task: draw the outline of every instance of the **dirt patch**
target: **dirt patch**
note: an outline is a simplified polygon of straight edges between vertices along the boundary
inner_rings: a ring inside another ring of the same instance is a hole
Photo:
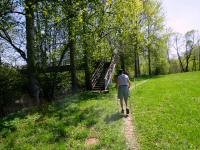
[[[99,143],[99,140],[98,139],[94,137],[89,137],[91,138],[87,138],[86,141],[86,145],[95,145]]]

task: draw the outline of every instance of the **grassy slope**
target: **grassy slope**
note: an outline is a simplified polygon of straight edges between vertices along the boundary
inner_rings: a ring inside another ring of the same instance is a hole
[[[122,132],[123,123],[121,117],[118,113],[118,109],[115,92],[113,91],[109,94],[103,95],[88,93],[83,93],[76,96],[66,98],[63,100],[37,110],[36,109],[20,112],[12,115],[0,121],[0,149],[85,149],[126,149],[125,139]],[[142,149],[200,149],[200,76],[200,72],[195,73],[177,74],[166,76],[162,76],[150,79],[145,83],[139,86],[136,90],[132,92],[131,100],[131,104],[136,122],[136,127],[138,132],[140,145]],[[85,144],[86,139],[90,137],[96,137],[100,142],[95,146],[89,146]]]
[[[139,86],[136,90],[132,92],[132,96],[131,100],[134,113],[139,140],[142,149],[178,149],[176,150],[185,149],[200,149],[200,72],[195,72],[193,73],[176,74],[165,76],[160,76],[149,80],[144,84]]]
[[[126,149],[125,139],[122,131],[123,123],[121,118],[120,120],[120,115],[116,113],[118,111],[115,92],[111,91],[109,94],[103,95],[91,93],[83,93],[73,97],[68,97],[61,101],[42,108],[43,109],[37,110],[33,110],[23,111],[10,116],[0,121],[0,149],[21,149],[25,150],[38,149],[83,149],[115,149]],[[98,144],[94,146],[89,146],[85,144],[86,139],[90,137],[94,137],[99,140]]]

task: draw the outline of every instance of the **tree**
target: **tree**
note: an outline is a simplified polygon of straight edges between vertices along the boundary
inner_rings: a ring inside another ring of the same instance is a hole
[[[198,42],[197,41],[196,33],[198,33],[194,30],[191,30],[186,33],[184,37],[179,33],[174,33],[172,37],[173,42],[174,40],[173,46],[177,53],[178,58],[180,66],[182,72],[188,72],[189,70],[189,65],[192,54],[193,51],[195,46],[196,46]],[[195,62],[196,61],[195,59],[197,58],[194,58]]]
[[[142,2],[141,0],[133,1],[130,0],[125,2],[119,0],[114,6],[114,12],[115,16],[114,16],[116,28],[116,38],[118,42],[118,49],[120,57],[121,67],[122,69],[127,70],[128,66],[130,66],[132,62],[133,64],[134,62],[134,68],[136,77],[140,75],[139,62],[139,58],[140,46],[142,37],[141,30],[141,20],[142,6]]]
[[[188,72],[189,70],[189,63],[192,53],[194,46],[196,43],[195,39],[196,41],[195,33],[197,31],[194,30],[190,30],[192,31],[188,31],[185,35],[186,43],[186,49],[185,54],[186,64],[185,71]]]
[[[27,64],[27,77],[29,78],[30,94],[36,98],[39,104],[39,98],[40,90],[42,90],[45,96],[52,100],[61,80],[64,82],[65,78],[60,79],[61,74],[59,70],[65,60],[70,60],[70,68],[66,75],[70,75],[69,83],[71,84],[71,90],[73,94],[77,92],[79,85],[85,81],[85,86],[87,90],[91,89],[90,78],[92,73],[96,68],[95,64],[102,60],[110,61],[114,51],[118,51],[121,63],[119,66],[125,70],[134,72],[134,76],[137,77],[147,72],[147,68],[149,75],[163,73],[163,68],[167,66],[166,62],[167,58],[166,34],[164,31],[163,18],[161,3],[156,0],[142,1],[144,0],[122,0],[110,1],[112,0],[103,1],[89,0],[91,1],[73,0],[54,1],[52,2],[45,0],[41,1],[29,0],[19,1],[21,0],[6,0],[1,2],[0,23],[0,38],[21,56]],[[79,63],[83,64],[84,72],[78,71]],[[80,72],[85,75],[82,79],[78,76]],[[46,72],[50,68],[55,68],[50,72]],[[23,37],[20,41],[18,37]]]
[[[159,44],[156,43],[160,41],[158,40],[161,39],[163,35],[162,34],[164,30],[163,26],[164,18],[162,11],[161,3],[159,1],[155,0],[150,0],[146,1],[143,1],[144,9],[144,14],[143,12],[144,20],[144,24],[143,28],[145,36],[145,50],[147,51],[148,65],[148,74],[151,75],[152,73],[152,59],[154,56],[152,55],[156,53],[154,51],[158,51],[159,51],[159,49],[155,49],[155,46]],[[153,52],[153,48],[154,50]]]
[[[34,97],[37,101],[38,105],[39,103],[39,97],[40,89],[39,84],[35,76],[36,69],[35,68],[35,55],[34,50],[35,46],[34,41],[35,36],[34,27],[34,12],[35,4],[33,0],[31,1],[25,0],[24,7],[24,11],[18,11],[22,5],[20,5],[24,3],[18,3],[18,1],[14,1],[8,0],[7,1],[3,1],[3,4],[1,1],[1,5],[6,5],[6,9],[4,9],[2,15],[1,13],[1,17],[0,34],[1,39],[10,44],[15,51],[20,54],[21,57],[27,62],[28,72],[30,95]],[[24,50],[19,47],[21,47],[21,43],[19,43],[20,41],[16,39],[16,35],[13,35],[9,32],[13,32],[18,30],[24,26],[20,27],[24,22],[22,18],[25,17],[24,19],[26,20],[25,24],[26,30],[26,54]],[[15,14],[20,15],[20,17],[16,16],[15,15]]]
[[[38,80],[36,79],[36,75],[35,58],[35,52],[34,52],[36,47],[35,44],[35,40],[34,21],[35,16],[34,15],[34,9],[35,7],[34,0],[25,0],[25,10],[26,28],[26,37],[27,45],[26,43],[27,53],[27,67],[28,71],[29,85],[30,91],[32,96],[36,98],[38,106],[40,102],[39,96],[40,92],[40,86]]]
[[[180,53],[180,49],[181,50],[183,45],[181,44],[185,41],[181,41],[183,40],[180,33],[176,33],[173,35],[174,39],[173,38],[174,43],[173,46],[176,51],[178,58],[181,70],[183,73],[185,71],[184,68],[182,60]]]

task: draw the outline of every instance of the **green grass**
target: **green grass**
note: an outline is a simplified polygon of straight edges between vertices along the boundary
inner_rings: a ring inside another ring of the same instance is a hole
[[[45,150],[43,149],[53,150],[57,149],[61,150],[70,149],[108,149],[119,150],[127,148],[124,136],[122,130],[123,126],[123,122],[120,115],[117,113],[118,107],[116,101],[116,94],[113,89],[109,94],[102,94],[86,92],[78,95],[69,97],[62,100],[49,105],[43,107],[39,109],[25,110],[11,115],[5,118],[0,120],[0,149],[2,150],[6,149],[25,150],[40,149]],[[99,140],[98,144],[94,145],[87,145],[85,140],[89,138],[95,138]]]
[[[151,149],[187,150],[191,149],[192,150],[200,149],[200,72],[195,72],[191,73],[174,74],[165,76],[160,76],[153,78],[149,79],[146,83],[138,86],[135,91],[132,91],[131,98],[131,105],[134,113],[133,115],[135,119],[138,136],[141,149],[145,149],[153,150]]]
[[[24,110],[10,115],[6,118],[0,119],[0,149],[28,150],[37,149],[45,150],[46,149],[51,150],[57,149],[61,150],[70,149],[76,150],[91,149],[122,150],[127,149],[125,138],[123,134],[123,121],[122,116],[118,113],[119,107],[116,101],[116,92],[112,87],[109,94],[102,94],[87,92],[81,93],[75,96],[71,96],[64,98],[64,99],[42,107]],[[141,145],[141,149],[147,150],[161,149],[172,150],[193,150],[200,149],[200,72],[195,72],[191,73],[175,74],[164,76],[160,76],[149,78],[147,82],[141,84],[132,91],[130,99],[133,115],[135,122],[140,145]],[[87,145],[85,141],[89,138],[96,138],[99,142],[95,145]],[[142,83],[146,78],[144,79],[136,80],[137,83]]]

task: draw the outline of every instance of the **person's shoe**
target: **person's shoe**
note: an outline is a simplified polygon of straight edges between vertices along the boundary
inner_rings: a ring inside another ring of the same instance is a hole
[[[129,110],[130,109],[126,108],[126,114],[129,114]]]
[[[121,113],[124,113],[124,110],[122,108]]]

